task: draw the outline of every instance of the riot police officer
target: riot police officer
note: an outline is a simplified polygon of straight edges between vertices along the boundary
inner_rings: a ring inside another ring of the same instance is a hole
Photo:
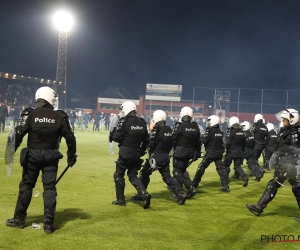
[[[254,149],[254,156],[256,160],[259,160],[260,157],[262,152],[265,147],[266,143],[266,139],[268,135],[268,130],[264,122],[263,116],[260,114],[256,114],[254,118],[254,123],[252,129],[254,136],[255,145],[253,151]]]
[[[300,183],[299,168],[298,161],[299,163],[300,143],[300,132],[299,115],[297,110],[293,109],[287,109],[282,111],[280,115],[283,120],[284,127],[281,130],[278,135],[278,142],[276,150],[274,151],[269,164],[270,167],[275,169],[274,178],[269,181],[265,190],[256,205],[252,205],[246,204],[246,206],[251,212],[257,216],[259,216],[276,195],[277,191],[283,184],[286,179],[292,185],[292,191],[296,199],[299,209],[300,207]],[[300,216],[295,220],[300,221]]]
[[[187,171],[186,171],[189,165],[192,161],[196,161],[200,156],[201,146],[200,131],[196,122],[192,122],[193,114],[193,110],[189,107],[182,107],[180,114],[180,122],[178,122],[174,125],[173,134],[174,157],[173,158],[173,173],[180,185],[184,185],[188,191],[186,195],[188,199],[196,194],[196,190],[194,187],[189,175]]]
[[[197,188],[201,180],[201,179],[205,172],[205,169],[211,164],[209,163],[215,162],[217,172],[220,176],[222,188],[221,189],[222,192],[229,192],[230,190],[228,184],[229,183],[228,176],[225,170],[222,160],[223,152],[224,152],[223,131],[220,129],[219,124],[220,120],[218,116],[214,115],[209,117],[208,116],[206,130],[204,134],[201,139],[201,140],[205,147],[206,152],[204,157],[202,161],[198,166],[196,173],[193,180],[193,187]]]
[[[277,143],[277,134],[274,127],[274,124],[270,123],[267,124],[268,131],[268,135],[266,140],[266,144],[264,156],[264,168],[270,170],[269,167],[269,161],[272,155]]]
[[[169,189],[174,192],[177,198],[177,203],[180,205],[184,205],[186,198],[186,196],[181,185],[177,181],[177,180],[170,175],[170,167],[169,169],[170,158],[169,153],[172,147],[172,129],[166,125],[166,113],[162,110],[156,110],[153,114],[153,120],[154,126],[150,134],[149,152],[150,160],[147,159],[145,164],[139,174],[139,176],[146,190],[150,181],[150,176],[154,170],[158,170],[160,173],[164,182],[167,184]],[[133,200],[142,200],[140,193],[130,198]]]
[[[143,209],[149,208],[151,196],[146,190],[141,180],[137,177],[141,164],[141,156],[145,155],[149,141],[149,137],[146,124],[143,118],[138,118],[136,111],[136,105],[131,101],[125,101],[120,108],[120,114],[121,118],[118,123],[117,127],[111,132],[110,141],[112,140],[119,143],[119,157],[116,163],[116,170],[114,174],[114,178],[116,190],[116,196],[117,200],[112,202],[113,205],[126,206],[125,195],[124,197],[125,181],[124,176],[127,169],[127,174],[131,183],[136,189],[138,193],[143,199]]]
[[[234,116],[229,119],[229,127],[226,134],[225,139],[226,137],[226,152],[224,161],[224,165],[227,173],[229,176],[230,171],[230,167],[232,160],[234,163],[234,170],[239,173],[239,174],[243,180],[243,185],[245,188],[248,184],[248,180],[249,180],[247,176],[241,167],[243,158],[242,153],[244,150],[246,143],[246,137],[242,129],[240,128],[239,123],[239,118]]]
[[[253,175],[256,177],[256,181],[258,181],[259,182],[264,175],[265,172],[263,168],[261,168],[257,161],[254,157],[254,153],[253,149],[255,144],[254,137],[253,133],[250,130],[250,123],[247,121],[244,122],[240,124],[245,134],[246,138],[246,144],[243,152],[243,159],[246,159],[248,167]]]
[[[67,160],[69,165],[72,166],[76,163],[76,140],[67,115],[63,110],[55,110],[57,102],[57,95],[54,90],[48,87],[41,87],[36,92],[35,98],[36,102],[35,109],[31,108],[26,108],[22,113],[20,119],[19,124],[15,129],[15,150],[19,147],[22,142],[24,136],[28,133],[27,148],[22,149],[20,157],[21,166],[23,167],[22,179],[19,186],[19,193],[13,218],[6,221],[7,226],[18,228],[24,228],[27,209],[31,201],[32,191],[36,184],[40,170],[42,173],[44,208],[44,230],[48,235],[54,231],[54,219],[56,207],[56,179],[58,168],[58,161],[64,156],[58,151],[61,137],[65,137],[68,149],[67,154],[68,158]]]

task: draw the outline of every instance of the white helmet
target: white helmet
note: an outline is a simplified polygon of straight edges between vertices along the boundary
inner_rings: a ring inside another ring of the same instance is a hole
[[[228,122],[229,127],[231,127],[235,124],[239,124],[239,118],[234,116],[229,119],[229,124]]]
[[[47,86],[43,87],[41,87],[36,91],[35,98],[36,102],[38,99],[42,99],[46,101],[54,107],[54,109],[57,109],[58,107],[58,96],[55,91],[51,88]]]
[[[160,121],[166,121],[166,113],[162,110],[156,110],[153,114],[153,120],[154,124],[158,123]]]
[[[288,109],[284,110],[281,114],[281,118],[284,118],[288,120],[290,124],[291,125],[295,125],[299,120],[299,115],[297,110],[293,109]]]
[[[247,121],[243,121],[245,122],[241,123],[241,128],[242,126],[243,131],[246,131],[250,129],[250,123]]]
[[[274,130],[274,124],[273,123],[269,123],[266,125],[268,129],[268,131]]]
[[[192,120],[193,116],[193,110],[189,107],[185,106],[187,107],[183,107],[180,112],[180,121],[182,121],[182,118],[185,116],[189,116]]]
[[[127,115],[132,111],[136,111],[136,105],[131,101],[127,101],[123,103],[120,108],[120,116],[123,117]]]
[[[220,120],[220,118],[216,115],[212,115],[207,118],[207,122],[208,126],[212,127],[218,124],[219,124]]]
[[[263,120],[264,119],[262,114],[256,114],[254,118],[254,123],[256,123],[260,120]]]

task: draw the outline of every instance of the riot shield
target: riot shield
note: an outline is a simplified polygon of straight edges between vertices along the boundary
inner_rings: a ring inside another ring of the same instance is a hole
[[[15,130],[13,126],[11,126],[8,136],[7,141],[5,152],[5,162],[7,177],[10,177],[12,172],[14,160],[15,146]]]
[[[117,127],[118,121],[119,121],[117,115],[115,115],[115,114],[111,116],[110,121],[109,127],[108,142],[108,146],[109,152],[111,155],[114,154],[117,149],[117,143],[113,141],[110,142],[110,138],[111,134],[115,127]]]
[[[284,186],[284,184],[289,184],[293,187],[299,186],[300,184],[300,149],[292,147],[292,146],[287,145],[283,147],[281,147],[273,153],[269,163],[269,167],[272,172],[274,176],[274,180],[281,185]]]

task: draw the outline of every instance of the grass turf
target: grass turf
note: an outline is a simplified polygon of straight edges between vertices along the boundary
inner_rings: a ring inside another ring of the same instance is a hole
[[[29,207],[26,222],[26,226],[23,230],[6,227],[5,220],[13,216],[22,169],[19,164],[19,157],[20,149],[26,145],[26,138],[16,153],[15,163],[11,177],[7,179],[4,161],[4,154],[8,131],[0,134],[0,162],[1,166],[0,179],[0,249],[155,249],[299,249],[300,242],[279,242],[268,245],[265,237],[269,237],[269,244],[276,235],[276,240],[298,240],[300,222],[294,220],[300,213],[290,187],[280,188],[275,198],[260,217],[256,217],[245,208],[246,203],[255,204],[263,191],[267,183],[271,177],[271,173],[266,173],[264,178],[258,183],[251,177],[248,187],[243,188],[241,180],[230,180],[231,193],[220,193],[220,181],[213,163],[209,166],[199,186],[197,195],[191,199],[187,200],[185,205],[181,206],[177,205],[175,200],[170,199],[171,194],[167,189],[158,172],[153,173],[148,190],[152,197],[150,209],[143,210],[141,201],[130,201],[129,197],[137,193],[126,177],[125,195],[127,200],[127,207],[112,206],[111,202],[115,199],[115,192],[113,176],[117,154],[112,155],[108,153],[107,141],[108,135],[107,131],[94,132],[90,130],[76,130],[78,158],[76,165],[68,170],[57,186],[57,208],[55,220],[56,231],[50,235],[44,234],[43,230],[32,229],[31,224],[34,222],[42,225],[43,215],[42,183],[40,177],[34,190],[40,193],[38,197],[33,197]],[[66,166],[66,156],[59,162],[59,175]],[[189,172],[193,178],[198,162],[189,166]],[[66,154],[66,146],[63,138],[60,151]],[[244,166],[245,171],[249,173],[248,167]]]

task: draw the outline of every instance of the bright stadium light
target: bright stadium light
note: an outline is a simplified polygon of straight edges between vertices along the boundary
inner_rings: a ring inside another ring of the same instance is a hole
[[[62,109],[66,109],[66,100],[67,94],[66,87],[67,83],[66,79],[67,63],[67,39],[69,35],[73,32],[74,20],[72,15],[66,11],[62,10],[56,12],[53,16],[53,27],[59,36],[58,54],[57,63],[56,82],[58,83],[57,88],[58,97],[62,99],[62,102],[60,102],[63,106],[59,107]]]
[[[53,23],[54,27],[57,31],[66,32],[71,32],[74,24],[74,20],[72,15],[69,13],[65,11],[57,11],[53,16]]]

